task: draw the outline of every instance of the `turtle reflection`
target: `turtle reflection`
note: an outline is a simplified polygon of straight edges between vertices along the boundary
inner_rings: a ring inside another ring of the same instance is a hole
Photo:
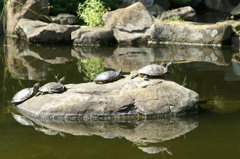
[[[140,149],[144,152],[148,153],[149,154],[156,154],[157,153],[166,151],[169,155],[173,155],[172,154],[171,150],[169,150],[169,147],[154,146],[150,146],[146,147],[137,147]]]

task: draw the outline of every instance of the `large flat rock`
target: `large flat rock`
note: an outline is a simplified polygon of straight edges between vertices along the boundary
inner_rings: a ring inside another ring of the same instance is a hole
[[[147,41],[150,43],[174,43],[179,44],[198,45],[220,45],[228,43],[232,33],[232,26],[229,24],[224,23],[210,24],[205,24],[188,22],[176,21],[164,21],[162,22],[157,22],[152,25],[150,29],[151,35],[151,40]]]
[[[128,74],[126,77],[114,82],[100,85],[94,83],[70,84],[64,85],[68,88],[66,92],[55,94],[47,94],[34,97],[15,107],[22,113],[38,118],[58,119],[59,118],[87,118],[110,117],[118,118],[125,117],[135,117],[152,115],[175,114],[182,113],[195,108],[195,104],[198,102],[199,96],[197,93],[182,86],[166,78],[162,79],[151,79],[148,81],[144,81],[140,76],[132,80]]]

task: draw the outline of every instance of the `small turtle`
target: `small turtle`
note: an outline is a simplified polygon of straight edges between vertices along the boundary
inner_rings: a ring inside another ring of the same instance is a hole
[[[21,103],[32,97],[36,92],[37,88],[40,84],[41,83],[37,83],[31,88],[27,88],[23,89],[15,94],[12,100],[11,101],[12,104],[16,105]]]
[[[131,78],[133,79],[134,78],[140,74],[140,75],[143,76],[144,81],[145,80],[149,80],[149,77],[162,77],[167,74],[170,74],[169,69],[173,63],[172,61],[170,62],[165,66],[167,67],[162,67],[164,66],[154,64],[148,65],[138,70],[138,73],[133,74]]]
[[[110,81],[113,81],[118,80],[118,79],[123,77],[122,73],[121,75],[122,71],[120,68],[120,70],[116,72],[114,71],[108,71],[100,73],[94,80],[96,84],[101,84],[106,83]]]
[[[53,93],[59,93],[65,91],[67,89],[63,84],[63,83],[65,79],[65,77],[61,78],[58,82],[59,83],[55,82],[51,82],[46,84],[39,88],[39,92],[35,95],[37,96],[41,94],[48,93],[52,94]]]

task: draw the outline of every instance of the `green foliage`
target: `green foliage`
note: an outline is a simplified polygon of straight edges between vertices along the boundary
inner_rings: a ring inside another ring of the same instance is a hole
[[[50,15],[56,15],[60,13],[68,13],[76,15],[76,13],[78,9],[78,5],[79,3],[83,3],[86,1],[84,0],[49,0],[49,2],[52,7],[50,11]],[[102,0],[102,3],[103,1],[105,7],[108,8],[108,7],[112,9],[116,9],[120,7],[120,5],[119,4],[123,1],[121,0]]]
[[[79,59],[77,65],[78,65],[78,69],[80,73],[84,73],[86,75],[83,79],[85,80],[83,81],[93,81],[96,76],[102,72],[104,72],[103,61],[101,58],[95,58],[97,59],[92,60],[94,59]]]
[[[187,86],[186,77],[186,75],[181,85],[182,86],[184,87]]]
[[[79,3],[78,8],[78,12],[77,10],[78,17],[84,21],[87,25],[92,26],[103,26],[103,22],[102,17],[106,11],[107,12],[111,8],[106,9],[102,2],[99,0],[87,0],[82,4],[83,3]]]
[[[192,0],[171,0],[179,4],[185,4],[191,1]]]
[[[166,19],[161,20],[163,21],[185,21],[183,20],[182,20],[180,16],[171,16]]]

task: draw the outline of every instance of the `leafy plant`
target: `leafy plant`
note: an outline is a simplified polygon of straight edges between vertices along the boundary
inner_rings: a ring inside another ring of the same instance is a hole
[[[103,3],[99,0],[87,0],[82,4],[83,3],[79,3],[78,8],[77,14],[80,19],[84,20],[85,23],[90,26],[103,26],[103,22],[102,17],[110,8],[106,8]]]
[[[53,0],[49,0],[49,2],[52,7],[50,11],[50,15],[56,15],[60,13],[68,13],[76,15],[78,9],[78,5],[79,3],[83,3],[86,1],[84,0]],[[121,4],[122,0],[102,0],[102,3],[103,1],[105,7],[108,8],[108,7],[112,9],[110,10],[116,9],[120,7],[120,2]]]
[[[181,85],[182,86],[184,87],[187,86],[186,77],[186,75]]]
[[[86,75],[83,79],[85,80],[83,81],[93,81],[96,76],[102,72],[104,72],[103,61],[101,58],[97,58],[95,59],[79,59],[77,64],[78,66],[78,70],[80,73],[84,73]]]

